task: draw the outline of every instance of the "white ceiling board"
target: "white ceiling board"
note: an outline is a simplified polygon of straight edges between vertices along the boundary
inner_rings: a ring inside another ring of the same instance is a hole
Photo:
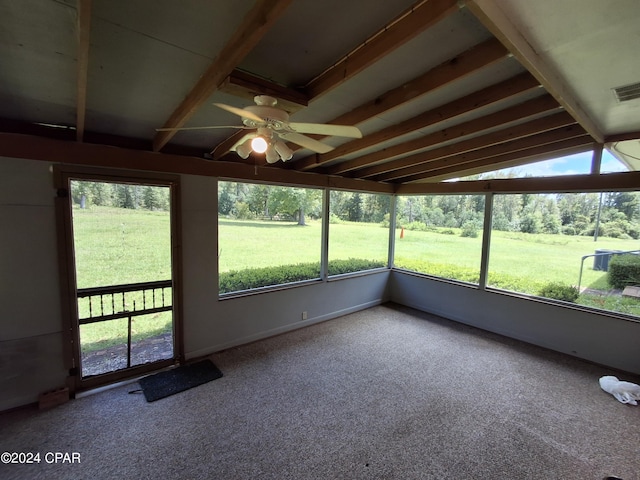
[[[157,41],[188,52],[206,57],[211,61],[224,46],[255,2],[254,0],[215,1],[207,0],[188,0],[184,1],[166,0],[92,0],[92,19],[110,23],[124,30],[128,30]]]
[[[76,9],[63,4],[49,1],[25,0],[20,2],[6,1],[0,3],[0,17],[2,21],[0,32],[0,86],[2,90],[2,116],[15,119],[68,124],[75,122],[74,110],[76,98],[75,82],[76,78]],[[58,28],[50,28],[54,24]]]
[[[559,74],[577,101],[605,134],[609,135],[640,130],[640,99],[627,104],[618,104],[613,95],[612,88],[640,81],[640,67],[637,59],[640,48],[640,3],[636,0],[538,0],[534,1],[515,0],[507,2],[495,2],[508,17],[543,61]]]
[[[210,64],[208,59],[127,28],[97,18],[92,21],[91,45],[88,76],[87,111],[87,129],[129,136],[149,137],[149,130],[161,126]]]
[[[303,86],[330,66],[388,24],[391,19],[397,16],[414,4],[416,0],[398,0],[382,2],[378,0],[295,0],[287,9],[282,16],[249,55],[241,63],[240,68],[281,84],[291,86]]]
[[[428,72],[439,65],[453,58],[489,38],[490,34],[465,10],[461,10],[447,17],[360,73],[338,88],[351,94],[370,99]],[[443,38],[449,39],[446,43],[441,42]],[[370,81],[374,78],[375,82]]]

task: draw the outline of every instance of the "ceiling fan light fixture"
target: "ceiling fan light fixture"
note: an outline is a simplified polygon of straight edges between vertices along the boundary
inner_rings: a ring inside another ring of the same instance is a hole
[[[257,136],[251,140],[251,147],[255,153],[265,153],[268,147],[269,146],[267,141],[264,137],[260,136]]]
[[[275,150],[280,157],[283,161],[286,161],[290,160],[293,156],[293,152],[285,143],[281,141],[277,141],[274,146]]]
[[[252,149],[252,143],[251,139],[249,139],[244,142],[236,147],[235,151],[241,158],[246,159],[248,158],[251,153]]]
[[[276,149],[273,145],[269,145],[266,150],[265,155],[266,162],[270,164],[277,162],[280,158],[280,157]]]

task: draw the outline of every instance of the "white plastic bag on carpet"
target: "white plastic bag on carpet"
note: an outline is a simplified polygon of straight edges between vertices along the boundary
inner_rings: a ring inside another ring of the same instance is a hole
[[[611,394],[619,401],[626,404],[637,405],[637,402],[640,401],[640,385],[624,381],[620,381],[616,376],[604,376],[599,379],[600,387],[606,392]]]

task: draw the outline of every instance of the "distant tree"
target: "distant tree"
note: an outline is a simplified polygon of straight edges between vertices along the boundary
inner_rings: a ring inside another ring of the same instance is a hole
[[[625,191],[621,192],[616,192],[612,194],[611,202],[613,207],[617,210],[625,214],[627,220],[632,221],[638,219],[640,216],[640,195],[635,192],[630,192]]]
[[[261,215],[269,218],[269,206],[268,202],[271,189],[270,185],[253,185],[253,187],[248,194],[247,203],[251,211],[257,215]]]
[[[362,197],[360,193],[355,193],[346,203],[346,208],[347,212],[348,220],[353,221],[361,221],[363,216],[362,203]]]
[[[156,210],[160,209],[161,205],[161,200],[160,198],[159,187],[145,186],[143,189],[143,195],[142,193],[143,201],[143,205],[145,209],[152,210]]]
[[[133,190],[131,185],[125,184],[112,184],[115,192],[114,198],[115,202],[114,206],[121,208],[125,208],[134,209],[136,208],[135,198]]]
[[[350,192],[336,190],[332,190],[330,194],[330,213],[343,220],[347,218],[347,210],[346,206],[348,202],[354,193]]]
[[[289,187],[274,187],[269,198],[269,209],[272,214],[284,214],[296,220],[299,225],[306,225],[306,215],[310,214],[315,216],[319,216],[322,196],[321,190]]]
[[[236,190],[235,185],[231,182],[219,182],[218,187],[219,191],[218,198],[218,214],[225,215],[229,215],[233,209],[236,199]]]
[[[493,205],[493,228],[497,230],[510,231],[519,231],[520,214],[522,210],[522,198],[520,194],[503,194],[494,196]]]
[[[89,186],[89,190],[92,204],[99,206],[111,206],[112,202],[111,195],[111,191],[108,184],[101,182],[91,182]]]

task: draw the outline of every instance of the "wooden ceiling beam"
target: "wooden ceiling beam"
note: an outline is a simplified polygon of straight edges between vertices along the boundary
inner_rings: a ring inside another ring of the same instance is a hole
[[[549,146],[544,146],[534,147],[526,151],[517,152],[505,155],[499,158],[480,160],[468,168],[462,171],[451,171],[447,172],[443,170],[436,175],[430,176],[426,179],[430,182],[436,182],[457,183],[445,181],[466,176],[475,175],[491,171],[524,165],[531,163],[552,159],[564,156],[587,152],[593,148],[593,140],[591,136],[587,134],[579,138],[565,140]]]
[[[341,60],[311,81],[305,86],[305,90],[311,99],[315,99],[340,85],[418,35],[425,30],[459,9],[458,0],[420,0],[415,5],[395,19],[388,25],[361,44]]]
[[[440,88],[508,57],[509,53],[498,41],[492,38],[444,62],[425,73],[383,94],[328,122],[333,124],[356,125],[400,106],[438,88]],[[298,170],[308,170],[319,166],[314,155],[295,162],[292,166]],[[313,136],[317,139],[327,138],[322,136]]]
[[[555,97],[558,101],[583,127],[598,143],[604,143],[604,134],[576,99],[572,90],[553,67],[543,59],[527,39],[500,7],[498,2],[494,0],[466,0],[465,4],[470,10],[487,29],[492,32],[532,75],[536,77],[549,93]]]
[[[386,172],[374,175],[374,169],[368,169],[361,174],[357,172],[356,178],[374,178],[379,181],[388,181],[424,171],[425,165],[437,161],[451,161],[451,157],[455,157],[466,153],[484,149],[491,146],[498,145],[565,126],[575,125],[575,120],[565,111],[533,120],[487,134],[475,137],[459,142],[412,155],[399,160],[386,168]]]
[[[476,92],[437,108],[420,114],[416,116],[368,135],[360,139],[348,142],[325,154],[315,154],[316,163],[323,164],[355,152],[359,151],[436,124],[469,112],[491,105],[534,89],[539,88],[539,84],[529,73],[524,73]]]
[[[557,102],[549,95],[543,95],[489,115],[456,125],[401,144],[396,145],[350,160],[345,161],[325,169],[325,173],[340,174],[350,171],[357,170],[353,175],[359,178],[369,177],[413,165],[412,157],[405,157],[381,163],[380,162],[428,148],[436,147],[440,144],[454,140],[497,127],[504,127],[515,122],[524,122],[530,117],[549,113],[560,108]]]
[[[508,178],[453,182],[425,183],[415,183],[396,186],[396,193],[400,195],[433,194],[462,193],[522,193],[526,192],[537,193],[584,192],[597,192],[617,190],[636,190],[640,182],[640,172],[625,172],[621,173],[610,173],[606,175],[593,175],[589,174],[547,177]],[[555,153],[540,155],[534,161],[544,160],[555,157]],[[572,150],[580,150],[578,146]]]
[[[77,30],[78,40],[77,63],[77,88],[76,111],[76,139],[79,143],[83,141],[86,119],[86,106],[87,92],[90,39],[91,15],[91,0],[79,0],[77,6]]]
[[[611,143],[627,141],[640,140],[640,131],[636,132],[626,132],[628,133],[610,135],[605,138],[605,144]]]
[[[313,173],[290,171],[277,168],[264,167],[234,162],[214,162],[200,158],[156,152],[135,150],[95,144],[62,141],[26,135],[4,133],[0,132],[0,156],[37,160],[55,163],[134,170],[193,175],[198,175],[241,180],[323,188],[334,188],[369,192],[392,193],[394,188],[392,184],[330,176]]]
[[[290,114],[294,113],[304,107],[308,106],[309,98],[305,93],[299,90],[281,85],[268,80],[238,69],[234,69],[228,77],[223,82],[220,86],[219,90],[247,100],[253,104],[253,100],[256,95],[268,95],[277,98],[278,102],[278,108],[282,108]]]
[[[256,45],[282,15],[292,0],[257,0],[253,7],[244,18],[240,25],[196,84],[164,124],[162,128],[178,128],[183,126],[202,104],[208,100],[211,96],[244,58]],[[157,133],[153,141],[153,151],[159,151],[167,144],[176,133],[176,131],[163,131]]]
[[[535,135],[473,151],[453,157],[438,160],[424,164],[421,172],[395,179],[400,183],[409,183],[427,178],[460,172],[460,175],[454,175],[454,177],[464,176],[466,171],[472,168],[483,167],[491,167],[491,171],[501,168],[498,164],[506,159],[510,160],[526,158],[538,153],[542,153],[585,144],[593,145],[593,141],[580,125],[575,124],[570,126]]]
[[[236,143],[247,133],[246,130],[239,130],[231,135],[216,146],[211,152],[213,160],[218,160],[228,154]],[[242,158],[236,155],[238,159]]]

